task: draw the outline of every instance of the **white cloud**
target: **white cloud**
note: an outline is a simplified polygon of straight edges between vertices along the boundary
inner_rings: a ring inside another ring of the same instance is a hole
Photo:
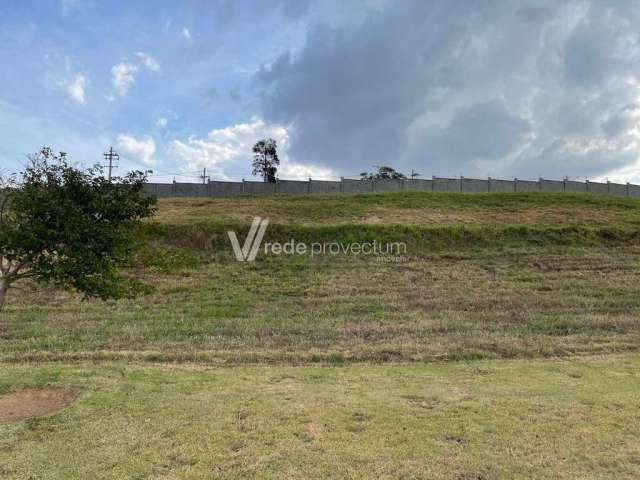
[[[123,62],[115,65],[111,68],[112,79],[112,83],[117,93],[121,96],[125,96],[136,81],[136,75],[139,70],[139,65],[132,63]],[[161,68],[158,61],[147,53],[139,51],[136,54],[140,61],[140,65],[150,71],[155,73],[159,72]],[[114,99],[112,95],[108,99],[110,102]]]
[[[165,127],[167,127],[168,123],[168,119],[163,117],[162,117],[157,120],[157,125],[164,128]]]
[[[120,134],[118,137],[118,149],[123,155],[123,156],[143,163],[148,166],[154,165],[155,161],[154,157],[156,150],[156,145],[153,138],[146,136],[137,138],[131,135],[125,134]]]
[[[114,65],[111,70],[112,78],[112,84],[120,96],[125,96],[135,81],[135,73],[139,70],[136,65],[128,63],[119,63],[121,64]]]
[[[337,179],[338,174],[329,168],[316,165],[309,165],[292,162],[287,158],[280,161],[281,163],[278,172],[279,176],[284,179],[291,179],[298,180],[310,178],[321,180]]]
[[[192,36],[190,31],[188,28],[184,27],[182,30],[182,34],[186,40],[191,40]]]
[[[279,174],[282,178],[309,178],[323,179],[334,178],[338,176],[331,169],[309,164],[303,164],[292,161],[288,156],[289,134],[287,128],[281,125],[268,125],[262,119],[254,118],[248,123],[236,124],[225,128],[212,130],[204,140],[191,135],[186,141],[175,140],[169,145],[168,153],[175,156],[183,166],[185,170],[194,170],[206,167],[211,173],[213,178],[226,179],[242,175],[249,176],[251,171],[252,155],[252,147],[259,139],[271,137],[277,142],[280,161]]]
[[[158,61],[151,56],[143,52],[137,52],[136,54],[140,59],[141,63],[149,70],[153,72],[160,72],[160,65]]]
[[[85,91],[88,84],[88,80],[86,76],[81,74],[78,74],[71,83],[67,84],[67,92],[71,99],[81,104],[85,104]]]

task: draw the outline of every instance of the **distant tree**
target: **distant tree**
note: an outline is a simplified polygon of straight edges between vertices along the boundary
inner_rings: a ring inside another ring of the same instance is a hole
[[[367,180],[390,179],[406,179],[405,175],[397,171],[393,168],[388,166],[376,166],[377,170],[374,172],[362,172],[360,175],[362,180]]]
[[[277,168],[280,162],[277,153],[277,145],[275,140],[271,138],[258,141],[253,147],[252,151],[254,156],[253,165],[253,175],[260,175],[265,182],[275,182],[276,178]]]
[[[50,283],[63,288],[75,289],[88,297],[117,298],[135,291],[135,282],[125,280],[119,273],[119,268],[134,252],[133,229],[140,220],[153,214],[155,199],[144,195],[143,188],[146,178],[143,172],[136,171],[109,181],[102,176],[102,169],[99,165],[83,171],[69,165],[64,154],[54,154],[50,148],[44,148],[31,158],[22,174],[4,179],[0,193],[0,310],[4,304],[7,292],[15,283],[25,279]]]
[[[276,183],[276,178],[277,168],[273,166],[267,168],[267,171],[266,182],[272,183]]]

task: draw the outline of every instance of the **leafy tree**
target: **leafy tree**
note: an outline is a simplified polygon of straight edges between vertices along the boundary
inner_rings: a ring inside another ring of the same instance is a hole
[[[68,164],[65,154],[54,154],[50,148],[44,148],[30,158],[30,162],[20,175],[5,179],[0,196],[0,310],[4,303],[7,291],[17,282],[27,278],[82,292],[86,297],[117,298],[132,292],[135,282],[128,281],[119,274],[119,268],[134,251],[133,230],[138,221],[153,214],[155,199],[143,196],[143,188],[146,178],[143,172],[136,171],[110,182],[102,176],[102,170],[99,165],[83,171]]]
[[[362,180],[367,180],[390,179],[406,179],[406,176],[400,172],[396,171],[394,168],[387,166],[376,166],[378,171],[372,172],[363,172],[360,174]]]
[[[271,138],[258,141],[253,147],[252,151],[254,156],[252,174],[262,176],[265,182],[275,182],[276,180],[277,167],[280,162],[277,153],[277,145],[275,140]]]

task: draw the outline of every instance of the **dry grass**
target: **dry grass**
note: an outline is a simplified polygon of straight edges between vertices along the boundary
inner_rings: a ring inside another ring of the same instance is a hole
[[[0,358],[15,361],[30,359],[101,359],[190,360],[231,363],[258,362],[290,363],[372,361],[421,361],[455,359],[563,356],[640,350],[640,287],[639,277],[640,247],[617,236],[616,228],[635,236],[639,202],[632,199],[578,195],[535,195],[390,194],[349,196],[216,199],[173,199],[160,202],[159,223],[171,233],[151,233],[136,274],[156,289],[151,294],[132,300],[104,303],[97,301],[80,302],[78,296],[42,287],[14,293],[0,319]],[[410,239],[407,255],[400,263],[378,261],[384,258],[337,256],[315,257],[260,255],[254,264],[233,261],[224,226],[224,218],[249,218],[258,213],[283,223],[270,226],[266,241],[272,236],[346,241],[397,236]],[[478,224],[477,230],[421,230],[392,222],[422,222],[431,215],[445,215],[439,221],[470,219]],[[572,232],[556,234],[569,216],[597,232],[599,241],[579,243]],[[491,230],[503,220],[509,224],[516,221],[536,225],[536,230],[523,231],[516,225],[503,238]],[[371,223],[373,218],[392,225],[375,226],[353,223],[338,228],[331,225],[353,219]],[[321,225],[305,227],[305,221]]]
[[[639,248],[548,248],[453,252],[409,259],[401,263],[383,263],[370,258],[339,257],[329,258],[264,257],[252,265],[223,258],[196,268],[169,273],[147,271],[147,280],[157,288],[152,294],[134,300],[106,303],[95,301],[82,302],[70,294],[37,290],[13,298],[0,325],[0,357],[6,359],[140,358],[150,360],[195,360],[213,362],[277,362],[418,361],[452,359],[532,357],[637,351],[640,347],[640,268]]]
[[[393,194],[324,197],[169,200],[160,202],[159,223],[144,228],[146,247],[130,269],[155,289],[147,296],[115,302],[81,301],[78,296],[40,286],[13,293],[0,320],[0,391],[58,387],[79,394],[77,402],[53,416],[0,424],[0,477],[9,479],[226,478],[424,478],[465,480],[497,478],[630,479],[640,478],[640,440],[636,426],[640,405],[640,305],[639,201],[575,195],[467,195]],[[347,241],[407,239],[410,250],[398,263],[375,257],[337,256],[260,256],[254,264],[233,261],[225,232],[228,224],[241,231],[255,214],[270,218],[269,237]]]
[[[619,226],[640,225],[639,200],[614,197],[603,197],[575,194],[494,194],[398,193],[384,194],[329,196],[210,198],[185,198],[163,199],[159,202],[158,220],[163,223],[229,222],[249,222],[253,216],[258,215],[277,223],[307,225],[337,225],[351,223],[376,225],[380,224],[463,225],[513,224],[570,226],[571,225],[595,225],[599,226],[615,224]]]
[[[47,478],[68,480],[138,478],[194,479],[209,478],[233,479],[410,478],[449,479],[539,478],[558,479],[637,479],[640,475],[640,437],[637,426],[640,392],[640,356],[632,355],[567,361],[492,361],[420,365],[353,366],[341,368],[244,367],[213,369],[105,364],[3,366],[0,370],[0,389],[60,387],[81,392],[75,404],[50,417],[0,424],[0,476],[6,479]]]

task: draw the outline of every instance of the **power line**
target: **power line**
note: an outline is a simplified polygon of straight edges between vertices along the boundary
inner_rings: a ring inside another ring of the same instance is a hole
[[[111,181],[112,175],[112,170],[118,167],[114,164],[114,160],[115,162],[119,161],[119,155],[114,151],[113,147],[110,147],[109,151],[104,153],[103,155],[108,164],[103,166],[108,169],[108,180]]]
[[[202,183],[205,184],[208,177],[210,180],[210,177],[206,175],[206,168],[207,167],[203,168],[203,174],[199,177],[202,179]]]

